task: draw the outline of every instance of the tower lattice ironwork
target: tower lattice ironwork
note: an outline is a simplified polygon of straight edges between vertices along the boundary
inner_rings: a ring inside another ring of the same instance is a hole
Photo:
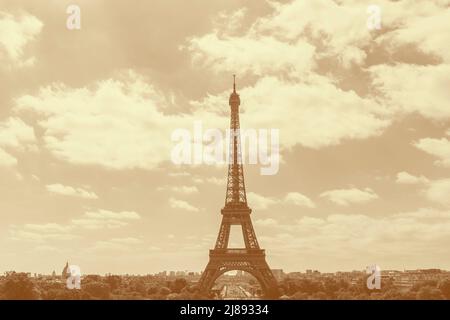
[[[275,298],[279,295],[277,282],[268,265],[265,258],[265,251],[259,247],[255,232],[252,223],[250,215],[252,211],[247,204],[241,150],[239,114],[240,98],[236,90],[235,76],[234,75],[233,90],[229,99],[229,104],[231,108],[230,127],[230,145],[227,186],[225,201],[225,207],[221,210],[222,216],[222,220],[214,249],[210,250],[209,255],[209,261],[203,273],[199,282],[199,288],[201,292],[208,293],[217,278],[226,272],[233,270],[241,270],[249,273],[257,279],[261,286],[264,293],[267,298]],[[242,229],[245,248],[228,248],[231,225],[240,225]]]

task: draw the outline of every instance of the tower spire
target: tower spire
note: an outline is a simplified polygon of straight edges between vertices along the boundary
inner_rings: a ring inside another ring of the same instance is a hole
[[[229,103],[231,109],[230,120],[230,131],[229,162],[229,166],[227,184],[227,188],[225,204],[226,207],[235,206],[247,208],[247,203],[244,178],[244,173],[242,161],[241,146],[240,134],[239,111],[240,99],[239,95],[236,91],[236,75],[233,75],[233,92],[230,94]]]
[[[233,78],[233,93],[236,93],[236,76],[234,73]]]

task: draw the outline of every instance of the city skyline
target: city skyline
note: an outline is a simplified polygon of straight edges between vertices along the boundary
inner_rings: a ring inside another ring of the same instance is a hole
[[[309,269],[325,272],[357,270],[376,263],[382,270],[437,269],[450,270],[450,126],[449,1],[378,1],[381,11],[381,29],[371,30],[367,27],[369,1],[199,1],[155,1],[130,5],[119,1],[77,1],[81,14],[81,29],[72,31],[66,27],[68,1],[49,1],[38,6],[27,0],[0,0],[0,272],[15,271],[43,273],[66,261],[79,266],[83,274],[146,274],[169,270],[203,270],[216,237],[225,199],[227,165],[176,165],[171,162],[172,133],[179,128],[191,131],[197,120],[205,127],[223,130],[229,127],[228,99],[233,74],[238,75],[242,128],[278,129],[281,161],[276,175],[260,175],[261,165],[245,164],[247,196],[256,235],[271,268],[292,272]],[[242,239],[231,236],[231,245],[242,243]]]

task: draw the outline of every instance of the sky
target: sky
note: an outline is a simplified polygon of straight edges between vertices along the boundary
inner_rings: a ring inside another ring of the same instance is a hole
[[[64,1],[0,0],[0,272],[11,270],[44,273],[62,270],[66,262],[80,266],[82,273],[148,274],[165,270],[201,271],[208,261],[208,250],[214,247],[225,199],[227,167],[219,164],[174,164],[171,158],[173,132],[178,129],[192,130],[199,120],[203,127],[224,130],[229,126],[228,98],[232,88],[232,75],[237,74],[237,87],[241,101],[241,128],[278,129],[281,161],[276,175],[261,175],[259,164],[247,164],[244,168],[247,196],[257,237],[271,268],[281,268],[287,272],[314,269],[327,272],[362,269],[376,263],[381,269],[450,268],[450,0],[417,1],[295,0],[286,1],[200,0],[144,1],[93,0]],[[68,5],[79,5],[81,29],[67,29]],[[380,28],[367,27],[374,14],[367,8],[374,3],[380,10]],[[240,247],[238,234],[233,231],[230,245]]]

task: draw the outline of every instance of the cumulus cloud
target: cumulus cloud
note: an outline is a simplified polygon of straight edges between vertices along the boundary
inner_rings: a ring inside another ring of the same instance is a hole
[[[360,48],[367,44],[372,37],[365,26],[367,17],[365,13],[367,5],[356,3],[350,5],[340,4],[324,0],[319,0],[314,2],[294,1],[284,4],[272,2],[273,12],[267,16],[259,17],[246,32],[241,33],[240,37],[230,35],[227,28],[217,29],[210,33],[190,39],[188,48],[193,54],[193,59],[217,71],[239,70],[244,72],[248,71],[259,75],[276,71],[282,71],[293,76],[299,76],[305,72],[315,68],[317,59],[328,57],[340,62],[344,67],[349,67],[353,64],[362,64],[365,60],[367,54]],[[321,42],[320,52],[316,52],[316,42]]]
[[[169,206],[172,208],[176,209],[180,209],[193,212],[198,212],[199,210],[198,208],[188,203],[187,201],[181,200],[171,197],[169,200]]]
[[[28,43],[36,39],[42,28],[43,24],[41,21],[34,16],[25,13],[17,16],[4,12],[0,11],[0,62],[11,62],[16,66],[28,66],[33,65],[35,59],[33,56],[26,58],[24,55],[25,48]]]
[[[186,177],[192,175],[188,172],[182,171],[184,172],[172,172],[168,173],[168,176],[173,177]]]
[[[379,65],[369,68],[373,79],[373,84],[388,101],[392,108],[404,113],[418,113],[425,117],[432,119],[450,119],[450,109],[447,104],[450,98],[450,93],[448,89],[450,85],[450,80],[448,76],[450,72],[450,64],[431,65],[395,64],[397,65]],[[418,85],[418,79],[420,79],[420,85]]]
[[[241,119],[243,128],[282,128],[283,134],[280,139],[281,147],[289,148],[297,144],[316,149],[327,146],[339,144],[345,139],[362,139],[380,134],[389,125],[390,121],[386,119],[386,110],[373,100],[361,97],[352,91],[344,91],[338,88],[325,78],[313,76],[310,84],[304,84],[272,77],[264,77],[260,79],[252,86],[240,89],[243,113]],[[199,109],[211,109],[217,106],[217,98],[210,96],[193,104]],[[227,100],[221,99],[223,104]]]
[[[52,184],[50,185],[46,185],[46,188],[49,192],[62,195],[78,197],[88,199],[98,199],[98,196],[93,192],[91,192],[81,188],[75,188],[73,187],[60,184]]]
[[[373,37],[366,27],[366,5],[357,3],[347,4],[321,0],[312,2],[294,1],[285,4],[271,3],[274,12],[257,19],[248,30],[237,35],[230,35],[224,30],[219,30],[189,39],[187,49],[191,54],[194,61],[200,61],[204,67],[217,72],[233,72],[237,70],[259,76],[256,83],[241,89],[243,117],[243,127],[260,128],[283,128],[282,147],[291,147],[298,144],[313,148],[320,148],[341,143],[345,139],[364,139],[381,133],[390,123],[390,111],[371,96],[362,97],[351,90],[342,90],[332,75],[319,75],[316,63],[326,58],[341,62],[341,66],[348,67],[364,63],[366,54],[362,49]],[[226,99],[227,93],[208,94],[205,98],[191,103],[198,109],[213,110]]]
[[[396,179],[396,183],[401,184],[415,184],[428,183],[429,180],[426,177],[422,176],[415,176],[407,172],[403,171],[398,173],[397,174]]]
[[[195,186],[165,186],[163,187],[158,187],[157,190],[160,191],[168,190],[174,192],[185,194],[189,194],[198,193],[198,188]]]
[[[325,198],[334,203],[341,206],[347,206],[354,203],[358,204],[360,203],[364,203],[368,202],[372,200],[378,199],[378,195],[370,188],[366,188],[363,190],[355,188],[351,188],[349,189],[338,189],[326,191],[320,194],[320,197]]]
[[[269,218],[265,219],[257,219],[255,222],[256,225],[263,226],[273,226],[278,225],[278,223],[275,219]]]
[[[283,128],[282,146],[289,147],[298,144],[309,147],[316,148],[339,144],[346,139],[363,139],[382,133],[397,113],[418,113],[432,119],[447,119],[450,115],[447,105],[449,98],[449,64],[426,65],[397,63],[386,65],[377,65],[364,69],[367,56],[372,51],[401,51],[404,45],[413,44],[419,46],[424,52],[447,55],[449,9],[442,0],[425,3],[406,1],[381,1],[377,3],[382,9],[383,32],[370,32],[367,28],[367,4],[357,1],[297,1],[284,3],[271,3],[273,9],[271,13],[256,19],[250,27],[237,35],[224,28],[218,28],[211,32],[188,39],[187,49],[191,54],[194,61],[215,72],[233,72],[237,70],[259,76],[256,83],[240,90],[243,101],[243,122],[250,127],[268,127]],[[362,74],[369,74],[371,78],[367,84],[370,94],[361,96],[350,90],[341,90],[339,81],[334,75],[339,68],[357,67]],[[209,94],[202,100],[192,102],[195,107],[211,110],[226,97],[226,92],[213,95]],[[318,63],[329,72],[318,71]],[[423,79],[421,86],[417,87],[417,79]],[[432,32],[423,31],[423,24],[427,25],[427,30]],[[326,60],[332,67],[325,68]]]
[[[302,194],[297,192],[289,192],[285,197],[283,201],[285,202],[283,203],[293,204],[293,205],[306,207],[313,208],[315,207],[315,204],[309,198]]]
[[[258,20],[252,30],[263,32],[270,32],[285,41],[291,41],[297,39],[306,39],[311,42],[316,43],[321,43],[321,51],[317,53],[318,58],[329,57],[334,59],[340,61],[343,66],[348,67],[354,64],[362,64],[365,60],[366,54],[361,48],[365,46],[371,40],[372,36],[366,27],[367,16],[366,13],[367,5],[359,2],[330,2],[326,0],[322,0],[310,2],[296,0],[285,4],[277,3],[273,3],[275,11],[271,14]],[[352,29],[352,33],[347,31]]]
[[[140,246],[143,242],[143,240],[138,238],[132,237],[127,237],[125,238],[113,238],[108,240],[96,241],[93,246],[87,249],[88,252],[100,252],[121,251],[129,251],[135,249],[140,248]]]
[[[15,240],[27,241],[41,243],[47,241],[72,240],[78,237],[72,233],[74,227],[69,225],[67,226],[63,225],[54,223],[48,223],[46,224],[26,224],[22,226],[18,226],[12,225],[9,231],[10,233],[10,239]]]
[[[227,117],[211,111],[211,105],[215,100],[211,96],[195,103],[196,109],[192,114],[167,115],[160,110],[166,106],[165,97],[135,73],[130,73],[122,80],[112,80],[100,81],[92,88],[69,88],[62,85],[55,85],[41,89],[37,96],[25,95],[16,100],[16,111],[29,110],[43,118],[38,124],[45,130],[43,138],[45,146],[55,157],[78,165],[99,165],[114,169],[128,169],[135,168],[154,169],[165,161],[169,161],[174,142],[170,141],[172,133],[177,128],[190,128],[195,120],[202,119],[209,128],[226,128]],[[297,144],[315,148],[338,144],[344,139],[363,139],[380,133],[390,122],[382,117],[384,112],[376,102],[360,97],[352,91],[344,91],[337,88],[323,77],[314,77],[314,83],[307,85],[283,80],[273,77],[264,77],[253,86],[242,89],[241,94],[245,99],[243,127],[254,128],[283,128],[284,133],[280,142],[282,147],[291,147]],[[226,99],[222,99],[221,103],[226,105]]]
[[[248,192],[247,194],[247,198],[249,206],[252,207],[257,210],[262,210],[266,209],[270,206],[275,204],[279,202],[276,199],[258,194],[253,192]]]
[[[240,70],[240,72],[251,72],[257,75],[283,71],[289,73],[294,72],[297,76],[310,69],[315,63],[313,59],[315,48],[311,45],[303,41],[299,41],[294,44],[283,42],[269,36],[256,37],[247,35],[243,37],[226,36],[222,38],[216,33],[212,33],[199,38],[193,38],[190,42],[189,49],[193,54],[194,61],[212,69],[217,72],[221,71]]]
[[[15,166],[17,163],[17,159],[11,155],[0,148],[0,166],[9,167]]]
[[[130,72],[120,76],[123,80],[115,80],[111,79],[97,82],[92,88],[69,88],[61,84],[57,84],[41,89],[37,96],[27,95],[18,98],[16,102],[16,111],[29,110],[44,118],[38,123],[45,131],[43,138],[47,149],[56,157],[74,164],[89,165],[100,165],[114,169],[142,168],[151,169],[159,165],[162,161],[169,160],[172,143],[170,139],[172,131],[176,128],[186,127],[183,115],[164,115],[160,108],[165,109],[166,103],[164,96],[135,73]]]
[[[20,119],[16,117],[10,117],[0,122],[0,166],[7,166],[9,167],[17,165],[17,158],[11,153],[16,152],[32,151],[36,149],[36,139],[33,127],[28,125]]]
[[[450,179],[438,179],[440,180],[435,180],[431,181],[425,191],[425,194],[427,198],[431,201],[438,203],[445,206],[450,206]]]
[[[373,66],[369,70],[373,78],[373,84],[387,100],[393,108],[399,108],[401,112],[412,113],[418,113],[425,117],[433,119],[449,119],[450,113],[448,106],[448,102],[450,95],[447,89],[450,84],[448,77],[450,56],[448,45],[450,38],[448,31],[450,15],[450,8],[447,1],[434,0],[425,2],[417,1],[404,1],[392,2],[384,1],[380,4],[383,9],[383,24],[387,27],[377,40],[381,48],[389,52],[393,57],[395,53],[406,52],[412,56],[418,55],[412,51],[418,51],[433,59],[435,63],[423,65],[419,62],[409,64],[401,63]],[[421,85],[416,85],[418,80]]]
[[[215,177],[205,177],[207,178],[199,177],[194,177],[193,180],[196,183],[201,184],[206,183],[215,185],[219,186],[223,186],[226,185],[227,182],[226,177],[219,178]]]
[[[129,237],[125,238],[114,238],[109,241],[113,242],[128,245],[134,245],[142,243],[143,241],[140,239],[132,237]]]
[[[283,253],[291,258],[297,256],[295,253],[302,252],[302,259],[308,257],[317,261],[318,257],[323,257],[324,261],[333,261],[330,271],[338,270],[343,265],[348,265],[346,261],[351,258],[354,267],[361,266],[361,268],[374,261],[380,264],[391,263],[389,257],[396,257],[398,261],[407,261],[411,264],[423,263],[429,259],[435,263],[439,260],[445,262],[444,255],[448,250],[447,245],[450,241],[450,212],[426,208],[414,211],[375,217],[361,214],[336,214],[323,217],[313,217],[305,216],[290,224],[272,223],[266,223],[266,226],[278,231],[275,236],[259,236],[260,244],[266,247],[282,248]]]
[[[10,117],[0,123],[0,146],[5,147],[16,149],[22,151],[28,149],[33,149],[36,139],[33,127],[29,126],[19,118],[15,117]]]
[[[114,229],[126,226],[131,222],[137,220],[141,218],[139,214],[133,211],[125,211],[117,212],[101,209],[95,211],[90,211],[86,212],[82,218],[78,219],[72,219],[70,224],[86,229],[90,229],[94,230],[101,229]]]
[[[450,21],[450,9],[447,1],[434,0],[425,2],[411,1],[399,1],[398,3],[388,2],[382,5],[387,8],[383,13],[383,18],[393,30],[380,37],[380,41],[385,43],[386,48],[392,52],[406,45],[414,45],[423,53],[439,57],[447,63],[450,62],[450,55],[447,44],[450,43],[450,36],[448,32],[448,21]]]
[[[9,230],[10,234],[10,239],[14,240],[35,242],[39,243],[46,242],[52,242],[60,240],[70,240],[82,237],[80,232],[90,230],[111,229],[115,229],[126,226],[130,223],[141,218],[139,214],[133,211],[119,211],[119,212],[101,209],[95,211],[88,211],[80,218],[72,220],[65,224],[54,223],[36,224],[12,225]],[[128,239],[128,243],[132,244],[132,240]],[[115,242],[127,242],[124,240]]]
[[[122,251],[129,251],[136,248],[144,242],[140,239],[132,237],[128,237],[126,238],[113,238],[109,240],[98,241],[97,240],[93,246],[87,249],[88,252],[99,252]]]
[[[320,0],[316,2],[293,1],[285,4],[274,4],[272,13],[256,19],[251,27],[237,35],[219,25],[215,30],[204,35],[191,37],[185,48],[198,61],[211,70],[229,72],[237,69],[260,76],[255,83],[239,90],[243,98],[242,115],[242,126],[256,128],[283,128],[281,139],[282,149],[300,145],[316,149],[341,143],[347,139],[363,139],[381,134],[390,124],[397,107],[396,100],[409,101],[409,105],[401,108],[407,112],[418,112],[432,118],[446,117],[448,108],[442,106],[449,99],[444,91],[447,71],[445,66],[421,66],[413,65],[377,66],[370,70],[375,84],[384,96],[360,95],[348,88],[343,91],[334,75],[317,71],[317,63],[324,59],[337,60],[345,67],[364,64],[367,46],[375,35],[366,29],[367,5],[345,1],[338,3]],[[153,169],[168,159],[172,144],[169,138],[173,129],[190,127],[194,119],[204,119],[212,127],[225,128],[226,117],[215,111],[218,104],[223,104],[225,110],[228,91],[211,94],[192,102],[193,114],[176,115],[162,112],[169,103],[163,93],[136,73],[125,77],[103,80],[85,87],[71,88],[58,83],[41,89],[37,95],[26,95],[18,98],[16,110],[32,110],[44,118],[39,124],[45,129],[44,140],[46,146],[54,156],[75,164],[94,164],[116,169],[142,168]],[[394,15],[387,18],[386,25],[395,29],[399,27],[396,23],[404,6],[383,2],[383,6],[393,6]],[[423,73],[432,80],[418,90],[413,80]],[[421,7],[415,8],[430,15],[437,11],[438,5],[433,3],[429,11]],[[417,99],[404,99],[410,92],[419,95]],[[430,104],[425,105],[427,95],[436,97]],[[244,12],[235,14],[237,20],[242,19]],[[392,102],[387,109],[382,98]]]
[[[450,140],[446,138],[437,139],[433,138],[425,138],[414,143],[415,147],[425,152],[438,158],[439,160],[435,161],[435,164],[446,167],[450,167]]]
[[[410,65],[400,64],[374,66],[368,70],[382,96],[359,95],[350,89],[341,90],[338,79],[331,73],[319,72],[317,64],[325,60],[336,61],[344,68],[364,65],[369,45],[384,45],[396,37],[403,43],[411,42],[404,32],[421,25],[420,18],[435,17],[441,27],[449,10],[439,1],[423,4],[382,1],[384,30],[380,41],[373,41],[379,36],[366,30],[367,5],[353,1],[332,2],[320,0],[315,2],[293,1],[284,4],[272,3],[272,12],[256,19],[250,27],[238,34],[219,23],[212,32],[189,38],[184,48],[205,67],[212,70],[229,72],[238,70],[260,76],[254,83],[240,90],[243,101],[242,126],[256,128],[283,128],[281,143],[282,149],[300,145],[312,148],[320,148],[338,144],[347,139],[363,139],[380,134],[388,127],[395,111],[416,112],[431,118],[441,118],[450,116],[445,104],[448,99],[448,65]],[[212,127],[224,128],[227,119],[216,112],[218,103],[226,106],[227,92],[206,95],[203,99],[192,101],[193,113],[178,115],[162,112],[169,103],[163,93],[136,73],[127,76],[98,81],[85,87],[73,88],[57,83],[43,88],[35,95],[25,95],[17,99],[16,110],[31,110],[43,118],[38,124],[44,129],[44,143],[53,155],[74,164],[100,165],[115,169],[145,168],[153,169],[169,159],[172,146],[170,135],[174,129],[190,127],[194,119],[204,119]],[[438,52],[444,51],[437,39],[443,40],[443,29],[439,28],[424,46]],[[221,13],[222,18],[237,26],[245,15],[245,9],[229,14]],[[429,78],[418,89],[414,79]],[[412,42],[417,44],[425,42],[419,37]],[[384,99],[390,102],[387,109]]]
[[[288,192],[285,196],[281,198],[277,198],[265,196],[252,192],[247,193],[248,202],[249,206],[257,210],[264,210],[276,204],[280,204],[291,205],[309,208],[315,208],[315,204],[311,199],[304,195],[300,193],[296,192]]]

